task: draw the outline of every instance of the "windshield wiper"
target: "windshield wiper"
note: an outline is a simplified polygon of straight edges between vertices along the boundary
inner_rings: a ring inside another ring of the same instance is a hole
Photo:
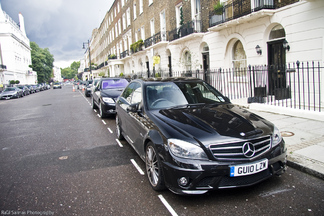
[[[204,103],[196,103],[194,104],[188,104],[178,105],[168,108],[169,109],[177,109],[192,108],[199,107],[207,105]]]

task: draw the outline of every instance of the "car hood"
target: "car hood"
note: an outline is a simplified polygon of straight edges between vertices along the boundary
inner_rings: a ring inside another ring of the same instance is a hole
[[[154,112],[153,113],[154,119],[156,119],[156,124],[162,126],[163,130],[167,138],[177,138],[181,139],[192,138],[206,144],[213,142],[215,142],[215,137],[220,143],[223,138],[224,140],[236,138],[241,139],[245,139],[272,134],[274,126],[273,124],[259,116],[246,110],[232,104],[225,104],[211,107],[203,106],[193,108],[173,109],[166,109]]]
[[[2,96],[11,95],[17,93],[17,91],[5,91],[7,92],[2,92],[1,94]]]
[[[119,97],[123,89],[103,89],[105,90],[101,90],[101,96],[104,97],[108,97],[115,98]]]

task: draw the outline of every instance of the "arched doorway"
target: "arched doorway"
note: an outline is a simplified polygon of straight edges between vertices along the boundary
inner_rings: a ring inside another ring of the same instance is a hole
[[[284,29],[280,24],[273,27],[269,35],[268,48],[268,92],[271,95],[275,95],[275,99],[278,100],[282,99],[289,98],[289,89],[287,88],[286,77],[286,51],[283,45],[285,38],[286,34]]]
[[[208,82],[209,82],[209,76],[210,68],[209,49],[209,45],[208,47],[207,43],[204,43],[202,49],[202,56],[203,62],[202,67],[204,68],[202,68],[204,72],[204,80]]]

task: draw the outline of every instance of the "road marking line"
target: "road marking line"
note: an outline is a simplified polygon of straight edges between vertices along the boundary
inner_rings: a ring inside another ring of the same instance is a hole
[[[98,114],[97,115],[100,119],[101,116]]]
[[[119,140],[117,138],[116,140],[117,142],[120,147],[124,147],[123,146]]]
[[[107,128],[110,133],[112,134],[114,132],[109,128]]]
[[[136,160],[132,159],[131,160],[132,163],[141,175],[144,175],[144,172],[142,170],[135,161]]]
[[[94,109],[93,108],[94,112],[98,112],[96,111],[98,110]]]
[[[158,195],[158,196],[161,201],[171,214],[173,216],[178,216],[178,215],[170,205],[165,199],[162,195]]]
[[[102,121],[105,126],[106,124],[106,123],[103,119]]]

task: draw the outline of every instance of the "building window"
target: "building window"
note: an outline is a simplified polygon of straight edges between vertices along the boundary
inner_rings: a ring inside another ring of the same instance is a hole
[[[143,0],[139,0],[140,6],[140,14],[144,13],[143,12]]]
[[[160,14],[160,23],[161,33],[161,37],[162,41],[166,41],[166,20],[165,11],[162,11]]]
[[[185,70],[188,71],[186,72],[191,71],[191,55],[189,51],[186,51],[184,54],[184,60]]]
[[[134,34],[135,34],[135,42],[139,41],[138,40],[138,32],[136,30]]]
[[[136,2],[134,2],[133,9],[134,17],[134,21],[137,17],[136,10]]]
[[[128,8],[126,12],[127,22],[127,26],[130,26],[131,24],[130,10],[130,8]]]
[[[123,30],[127,29],[126,28],[126,14],[124,13],[122,17],[123,21]]]
[[[120,20],[119,18],[118,23],[119,34],[121,34],[121,18]]]
[[[141,28],[141,38],[144,42],[145,38],[145,28],[143,25]]]
[[[181,17],[182,3],[180,4],[175,7],[176,13],[176,25],[178,29],[181,25],[180,22],[181,24]]]
[[[241,42],[241,41],[238,40],[234,45],[233,48],[233,67],[236,68],[245,68],[247,65],[247,61],[245,51],[243,46]]]
[[[149,0],[149,7],[152,3],[153,5],[153,0]]]
[[[151,35],[152,37],[155,33],[154,19],[154,18],[150,20],[150,27]]]
[[[277,25],[273,28],[272,29],[269,36],[269,40],[272,40],[280,38],[285,38],[286,35],[285,32],[284,28],[280,25]]]

